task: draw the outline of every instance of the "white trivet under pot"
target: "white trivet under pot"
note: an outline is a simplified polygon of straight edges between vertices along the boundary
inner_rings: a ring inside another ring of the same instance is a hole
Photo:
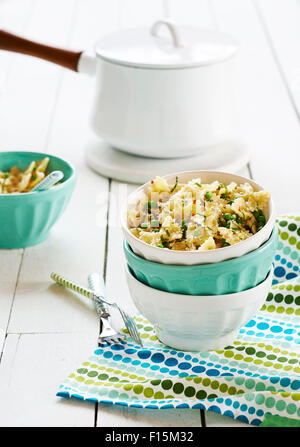
[[[105,142],[98,139],[89,142],[86,148],[86,161],[90,168],[102,175],[113,179],[130,183],[144,183],[156,175],[164,175],[177,171],[200,170],[214,170],[225,171],[235,173],[243,169],[249,161],[249,151],[243,141],[233,141],[220,144],[196,156],[183,158],[165,159],[151,158],[135,156],[117,149],[113,148]]]

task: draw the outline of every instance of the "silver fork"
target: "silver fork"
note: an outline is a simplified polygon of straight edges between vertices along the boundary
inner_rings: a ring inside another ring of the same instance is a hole
[[[110,321],[110,314],[106,309],[104,305],[99,302],[94,300],[95,306],[100,319],[100,333],[98,339],[98,344],[105,343],[111,344],[120,343],[124,343],[124,335],[120,333],[111,326]],[[88,276],[88,283],[91,290],[99,295],[105,296],[105,287],[104,282],[98,273],[93,273]]]
[[[141,346],[143,346],[137,327],[133,318],[131,317],[116,304],[118,303],[110,302],[104,297],[100,293],[99,295],[95,293],[91,290],[81,286],[55,273],[51,273],[51,278],[56,282],[61,285],[71,289],[76,292],[82,295],[87,297],[92,300],[97,301],[102,304],[105,304],[109,306],[115,307],[120,313],[122,317],[130,336]]]

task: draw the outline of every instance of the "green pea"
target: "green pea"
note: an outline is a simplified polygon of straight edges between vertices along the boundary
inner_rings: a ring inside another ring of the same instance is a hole
[[[158,220],[154,219],[152,219],[150,223],[151,227],[159,227],[159,223]]]
[[[207,191],[205,194],[205,198],[210,201],[212,200],[212,192],[211,191]]]

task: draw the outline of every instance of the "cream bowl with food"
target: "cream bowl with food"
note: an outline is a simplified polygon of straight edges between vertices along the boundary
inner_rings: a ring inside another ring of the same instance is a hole
[[[10,151],[0,153],[0,248],[21,248],[38,244],[46,239],[49,235],[50,230],[62,214],[69,202],[75,186],[76,174],[72,165],[61,158],[48,154],[33,152]],[[63,172],[63,180],[47,190],[37,192],[33,190],[47,175],[56,170]]]
[[[166,264],[187,265],[214,263],[241,256],[256,249],[270,237],[275,223],[275,215],[271,194],[251,179],[230,173],[215,171],[187,171],[167,175],[163,177],[156,177],[130,194],[121,218],[121,223],[125,238],[134,252],[138,255],[150,261]]]

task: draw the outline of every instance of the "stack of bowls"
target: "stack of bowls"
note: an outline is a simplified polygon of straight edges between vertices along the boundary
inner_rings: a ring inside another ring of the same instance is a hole
[[[132,234],[127,225],[127,210],[135,205],[149,184],[148,182],[129,195],[122,217],[122,228],[125,236],[124,251],[127,262],[126,272],[129,289],[136,307],[154,326],[158,338],[165,344],[176,349],[194,351],[203,351],[213,349],[221,349],[233,342],[242,326],[249,321],[262,305],[268,293],[272,280],[272,263],[276,252],[278,232],[275,226],[274,208],[271,199],[265,212],[266,225],[254,235],[234,245],[207,251],[178,251],[161,248],[145,243]],[[182,184],[200,176],[202,183],[210,183],[217,180],[226,185],[233,181],[238,184],[247,183],[251,184],[255,191],[263,190],[261,186],[247,178],[228,173],[208,171],[187,171],[164,176],[172,186],[177,176]]]

